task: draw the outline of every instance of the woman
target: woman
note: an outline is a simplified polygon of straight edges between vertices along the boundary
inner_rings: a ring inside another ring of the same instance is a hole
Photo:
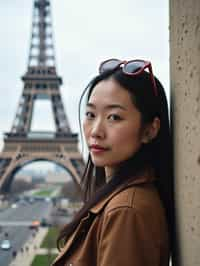
[[[83,177],[82,184],[85,194],[85,204],[71,223],[65,226],[58,239],[58,244],[62,249],[53,265],[90,266],[167,266],[169,262],[169,256],[172,249],[173,213],[173,186],[171,144],[167,103],[164,89],[158,80],[153,76],[151,63],[143,60],[121,61],[117,59],[109,59],[101,64],[99,70],[100,74],[92,80],[86,89],[88,90],[85,117],[83,125],[84,133],[89,150],[89,156]]]

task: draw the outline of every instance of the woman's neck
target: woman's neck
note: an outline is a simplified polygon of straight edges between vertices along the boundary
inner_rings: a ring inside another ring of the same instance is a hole
[[[112,175],[110,176],[106,176],[106,183],[107,183],[111,180],[113,176]]]
[[[114,172],[115,169],[111,167],[105,167],[106,182],[107,183],[111,180],[114,175],[114,174],[115,170]]]

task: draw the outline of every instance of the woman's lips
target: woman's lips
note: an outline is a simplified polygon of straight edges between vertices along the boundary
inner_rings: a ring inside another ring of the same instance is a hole
[[[89,148],[90,146],[90,151],[94,153],[101,153],[109,150],[110,149],[97,145],[90,145]]]

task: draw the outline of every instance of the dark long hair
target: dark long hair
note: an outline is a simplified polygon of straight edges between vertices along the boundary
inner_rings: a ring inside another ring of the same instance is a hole
[[[167,99],[163,87],[157,78],[155,77],[158,93],[157,97],[154,93],[153,86],[150,78],[150,74],[145,71],[141,74],[136,76],[129,76],[123,73],[122,69],[118,68],[117,70],[107,71],[94,78],[89,84],[84,92],[87,91],[87,99],[88,101],[94,88],[99,82],[112,78],[121,85],[124,89],[128,91],[135,106],[141,114],[143,125],[151,123],[156,116],[160,119],[160,129],[157,137],[147,144],[143,144],[139,150],[130,158],[121,164],[111,181],[107,183],[105,181],[105,173],[103,167],[95,167],[89,154],[81,184],[84,192],[84,199],[85,203],[83,207],[74,218],[72,222],[65,226],[61,232],[58,239],[58,247],[62,246],[73,232],[81,220],[88,212],[90,208],[117,188],[117,187],[130,179],[136,178],[137,174],[143,171],[147,166],[151,166],[154,170],[157,178],[156,185],[162,202],[166,212],[167,221],[168,221],[171,243],[173,243],[174,213],[173,202],[173,176],[172,153],[172,143],[169,120]]]

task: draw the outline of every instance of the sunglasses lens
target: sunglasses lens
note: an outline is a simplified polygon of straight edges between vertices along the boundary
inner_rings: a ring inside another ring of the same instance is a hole
[[[101,64],[99,70],[100,73],[102,73],[109,70],[113,70],[118,67],[121,62],[120,60],[116,59],[113,59],[106,61]]]
[[[145,62],[139,61],[131,61],[133,62],[128,62],[124,67],[124,71],[128,73],[134,73],[141,69],[142,68],[146,67],[145,66]]]

